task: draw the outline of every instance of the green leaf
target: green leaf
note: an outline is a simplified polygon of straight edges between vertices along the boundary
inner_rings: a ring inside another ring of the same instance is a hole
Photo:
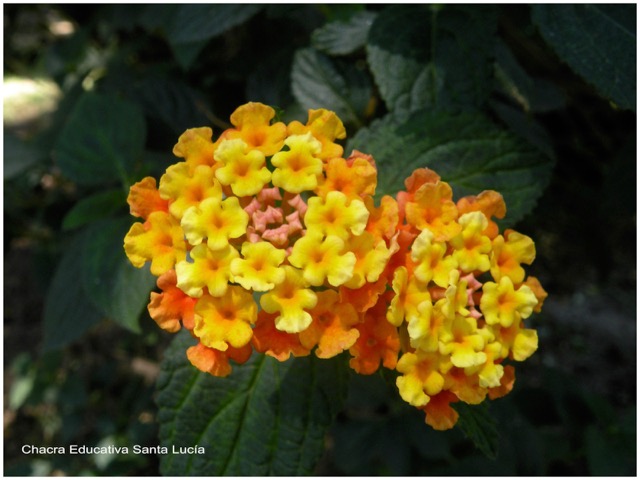
[[[46,296],[43,315],[43,347],[45,351],[62,348],[79,338],[91,327],[104,317],[89,300],[85,292],[82,280],[82,274],[84,266],[82,251],[87,232],[82,232],[72,239],[69,243],[55,272]]]
[[[312,44],[316,49],[324,52],[330,55],[347,55],[365,46],[370,27],[376,17],[376,13],[367,11],[361,11],[356,13],[347,20],[330,22],[313,32],[311,39]]]
[[[149,116],[162,120],[168,126],[178,135],[182,134],[186,129],[208,125],[210,122],[202,112],[202,108],[206,105],[205,100],[187,84],[178,79],[170,77],[154,75],[146,78],[135,87],[135,97]]]
[[[452,109],[472,109],[482,105],[488,98],[491,91],[492,63],[497,16],[494,6],[484,5],[463,6],[459,5],[434,6],[416,5],[400,5],[387,8],[379,14],[371,27],[367,47],[368,61],[382,97],[390,111],[403,112],[437,106]]]
[[[409,115],[390,114],[358,132],[348,144],[346,151],[356,149],[373,155],[378,165],[378,186],[377,195],[388,194],[393,195],[404,188],[404,180],[417,168],[427,167],[435,171],[453,187],[455,199],[467,195],[475,195],[484,190],[496,190],[503,195],[507,206],[506,224],[512,224],[521,219],[532,210],[549,181],[554,161],[517,136],[496,126],[480,114],[465,113],[459,114],[422,110]]]
[[[357,127],[361,124],[371,97],[371,84],[368,73],[351,64],[340,62],[333,63],[327,56],[311,48],[307,48],[296,51],[291,74],[292,86],[292,91],[297,101],[306,109],[326,108],[335,112],[346,123]]]
[[[636,4],[620,5],[541,4],[533,5],[533,19],[543,37],[562,59],[578,74],[597,88],[600,93],[624,108],[636,110]]]
[[[505,43],[500,42],[496,47],[496,54],[495,73],[500,91],[521,107],[526,112],[546,112],[564,107],[565,99],[561,91],[553,83],[540,79],[531,77],[520,65]]]
[[[486,401],[478,405],[469,405],[463,402],[458,402],[452,405],[459,415],[459,419],[457,425],[482,453],[491,459],[495,459],[498,452],[499,436],[495,419],[489,412],[489,405]]]
[[[341,407],[347,388],[347,370],[340,358],[321,360],[314,357],[293,358],[283,364],[271,357],[255,354],[246,364],[233,366],[233,372],[226,378],[217,378],[199,371],[186,360],[185,350],[195,342],[188,333],[182,331],[166,352],[158,382],[158,398],[161,443],[168,447],[170,454],[161,456],[161,472],[169,476],[203,475],[262,476],[288,476],[311,474],[324,449],[324,437],[326,430]],[[205,446],[205,454],[171,454],[172,445],[179,446]]]
[[[47,157],[46,153],[35,145],[25,142],[9,132],[5,131],[3,149],[4,154],[3,169],[4,180],[8,180],[14,178],[29,168],[46,159]]]
[[[148,266],[140,269],[133,267],[128,260],[123,249],[123,240],[131,224],[130,217],[103,220],[93,224],[88,228],[82,251],[83,262],[82,269],[82,280],[87,296],[94,306],[106,316],[120,325],[134,332],[140,332],[138,319],[143,309],[149,300],[149,295],[155,284],[155,277],[149,273]]]
[[[176,57],[183,68],[188,69],[209,40],[224,33],[228,30],[245,22],[259,12],[263,7],[262,5],[248,4],[185,4],[177,7],[170,19],[164,19],[168,22],[166,34],[168,40]]]
[[[124,185],[128,186],[137,161],[142,154],[146,135],[146,127],[144,117],[136,105],[116,97],[86,92],[78,101],[60,135],[54,153],[58,164],[65,175],[80,184],[93,186],[110,183],[118,180]]]
[[[98,193],[82,199],[75,204],[64,217],[62,224],[62,230],[70,230],[94,221],[111,215],[122,209],[126,204],[126,193],[120,189],[115,190],[110,190]]]

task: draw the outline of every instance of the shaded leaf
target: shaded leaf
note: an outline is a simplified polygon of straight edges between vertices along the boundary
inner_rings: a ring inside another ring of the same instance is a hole
[[[173,342],[166,353],[158,380],[158,399],[161,443],[171,450],[171,446],[205,446],[205,454],[164,455],[161,459],[161,470],[164,475],[235,475],[298,475],[311,473],[324,449],[324,434],[343,403],[346,392],[346,367],[339,359],[319,360],[312,356],[294,359],[281,363],[271,357],[255,354],[246,364],[234,366],[231,374],[225,378],[216,378],[195,369],[186,358],[185,349],[193,343],[193,338],[183,331]]]
[[[77,102],[59,137],[55,150],[55,159],[65,175],[76,182],[86,185],[98,185],[120,180],[123,184],[128,186],[137,161],[142,153],[146,135],[146,127],[144,118],[137,105],[116,97],[86,92]]]
[[[86,294],[91,302],[106,316],[120,325],[135,332],[140,332],[138,319],[143,309],[149,300],[149,295],[155,284],[155,277],[150,274],[148,266],[139,269],[132,266],[124,253],[123,240],[131,224],[131,220],[127,217],[98,221],[88,228],[81,253],[83,258],[82,279]]]
[[[3,154],[4,152],[3,169],[4,180],[8,180],[14,178],[26,170],[47,158],[46,152],[32,144],[25,142],[9,132],[5,131],[4,135]]]
[[[492,459],[496,458],[498,451],[499,435],[495,419],[491,415],[489,411],[489,405],[486,401],[478,405],[470,405],[463,402],[458,402],[452,405],[460,416],[456,424],[474,444],[478,449],[488,457]]]
[[[169,22],[166,26],[166,36],[177,59],[183,68],[189,68],[209,40],[248,20],[260,11],[264,6],[253,4],[184,4],[178,6],[172,13],[170,18],[164,17],[164,22]]]
[[[126,204],[126,193],[120,189],[115,190],[110,190],[98,193],[84,198],[74,205],[65,216],[62,223],[62,230],[68,230],[74,229],[101,218],[106,217],[122,209]]]
[[[82,253],[86,232],[81,232],[68,245],[56,270],[48,290],[44,305],[43,320],[43,347],[45,351],[62,348],[81,337],[86,331],[100,320],[103,316],[99,311],[89,300],[84,289],[82,275],[84,265]]]
[[[496,57],[495,72],[499,89],[514,102],[521,106],[525,112],[546,112],[564,107],[565,99],[561,91],[552,83],[544,80],[531,77],[520,65],[505,43],[499,43],[496,47]]]
[[[572,69],[589,83],[595,86],[601,94],[617,103],[620,107],[635,110],[636,102],[636,9],[634,4],[623,5],[615,4],[584,5],[576,4],[539,4],[533,6],[533,19],[543,37]]]
[[[376,13],[367,11],[361,11],[356,13],[345,21],[334,21],[326,24],[317,30],[313,32],[311,39],[312,45],[317,49],[331,55],[344,55],[349,54],[365,46],[370,28],[376,16]]]
[[[184,82],[174,78],[163,76],[154,76],[146,78],[136,86],[134,95],[146,113],[150,116],[159,119],[172,129],[176,135],[182,134],[186,129],[208,125],[209,121],[201,110],[206,103],[202,97]]]
[[[360,130],[348,144],[346,152],[354,148],[373,155],[378,165],[378,186],[377,195],[388,194],[393,195],[404,188],[404,180],[417,168],[428,167],[435,171],[453,187],[455,199],[467,195],[477,194],[486,189],[498,190],[504,196],[507,208],[506,224],[513,224],[531,211],[548,183],[554,162],[538,150],[510,132],[500,129],[480,114],[454,114],[422,110],[409,115],[389,115],[371,124],[369,128]]]
[[[434,6],[416,5],[399,5],[389,7],[379,14],[371,27],[367,47],[368,61],[381,94],[389,110],[399,112],[411,111],[426,107],[439,107],[468,109],[480,106],[486,101],[490,92],[494,35],[497,23],[495,7],[486,5],[463,6],[459,5]]]
[[[339,68],[325,55],[311,48],[307,48],[296,51],[291,73],[292,91],[296,99],[304,108],[309,109],[325,108],[333,111],[346,123],[356,126],[361,126],[371,95],[371,84],[367,73],[350,64],[340,63]]]

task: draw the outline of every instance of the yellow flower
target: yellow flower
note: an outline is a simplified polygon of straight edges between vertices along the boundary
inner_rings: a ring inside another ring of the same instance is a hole
[[[536,252],[533,240],[529,237],[512,230],[508,230],[502,235],[498,235],[493,241],[493,252],[491,258],[491,274],[494,280],[498,282],[503,275],[509,276],[514,284],[518,284],[523,282],[525,276],[525,272],[520,263],[531,264],[535,258]]]
[[[284,261],[286,254],[285,250],[278,249],[268,242],[261,241],[256,243],[247,242],[243,243],[241,253],[244,258],[236,258],[231,263],[231,272],[233,276],[234,282],[241,284],[244,289],[263,292],[270,290],[285,279],[285,271],[278,266]]]
[[[528,318],[531,314],[538,301],[530,288],[526,285],[522,285],[516,291],[509,276],[503,276],[497,284],[493,282],[486,282],[482,288],[483,292],[480,302],[480,308],[485,318],[486,322],[490,325],[499,324],[504,327],[508,327],[521,318],[523,319]]]
[[[230,286],[226,295],[219,297],[213,297],[209,295],[202,296],[195,305],[195,327],[193,332],[205,346],[219,350],[226,351],[229,346],[239,348],[248,344],[251,339],[252,333],[251,325],[255,323],[257,316],[257,308],[251,293],[238,286]]]
[[[187,129],[179,138],[178,143],[173,147],[173,152],[177,157],[184,158],[187,164],[192,168],[198,165],[204,165],[213,166],[215,162],[213,156],[217,143],[213,143],[211,140],[213,132],[211,128],[207,127]]]
[[[384,270],[391,256],[391,252],[383,239],[376,239],[372,233],[366,231],[356,237],[351,237],[347,243],[346,249],[354,253],[356,257],[352,278],[343,285],[349,288],[356,289],[362,287],[367,282],[372,283],[377,281]]]
[[[396,367],[397,371],[403,374],[396,379],[396,383],[402,398],[411,405],[418,407],[424,406],[429,402],[431,397],[442,391],[444,384],[444,379],[443,375],[452,367],[449,363],[445,361],[443,357],[437,353],[429,353],[417,351],[414,353],[408,352],[403,355],[398,362]]]
[[[307,310],[314,308],[317,303],[317,297],[315,292],[308,288],[309,284],[305,280],[300,271],[293,267],[286,265],[282,268],[286,274],[284,280],[270,291],[260,297],[260,304],[266,313],[279,313],[275,320],[275,325],[278,330],[293,333],[301,332],[311,324],[312,319]]]
[[[392,288],[395,294],[391,301],[386,317],[389,322],[395,326],[400,326],[405,318],[410,322],[414,319],[422,315],[419,310],[422,303],[432,301],[427,286],[416,280],[413,275],[410,275],[406,267],[402,266],[395,270],[392,283]],[[424,306],[422,308],[423,313],[427,313],[428,307]]]
[[[203,200],[207,198],[222,199],[222,190],[220,184],[215,180],[213,170],[210,166],[204,165],[198,165],[194,169],[184,162],[180,162],[169,167],[161,178],[159,188],[160,197],[169,201],[169,211],[180,221],[185,211],[192,206],[197,206]]]
[[[411,249],[411,259],[417,264],[414,273],[417,279],[426,284],[433,280],[435,284],[446,289],[449,283],[449,273],[458,267],[455,257],[446,254],[447,246],[444,242],[436,242],[433,234],[430,230],[424,229],[413,242]]]
[[[454,248],[452,255],[456,260],[460,269],[466,273],[472,272],[477,270],[483,272],[488,271],[490,267],[489,253],[492,247],[491,240],[482,233],[488,227],[488,220],[482,212],[477,211],[468,213],[459,216],[458,223],[463,228],[461,232],[450,240],[450,243]]]
[[[305,280],[314,286],[322,286],[326,279],[330,285],[336,287],[345,283],[352,278],[356,258],[354,252],[345,252],[345,242],[337,236],[330,235],[323,239],[322,235],[317,232],[308,232],[305,236],[297,240],[289,257],[290,264],[301,269]]]
[[[468,303],[467,280],[461,279],[459,270],[452,270],[449,274],[449,284],[442,299],[437,302],[438,306],[441,310],[447,319],[452,320],[456,313],[463,316],[469,315],[469,310],[466,308]]]
[[[476,366],[484,364],[487,358],[483,350],[485,346],[485,339],[478,329],[476,319],[472,317],[464,317],[457,314],[452,321],[447,323],[445,328],[441,333],[439,341],[439,350],[442,355],[450,355],[452,364],[457,367],[464,368]]]
[[[215,197],[211,197],[201,202],[199,206],[191,206],[184,214],[181,223],[188,241],[193,245],[198,245],[207,237],[207,245],[213,250],[223,249],[228,245],[229,239],[237,238],[245,234],[249,219],[249,215],[241,208],[237,197],[229,197],[222,201]]]
[[[366,226],[369,213],[364,203],[358,199],[353,199],[349,202],[348,198],[341,192],[334,191],[328,193],[324,199],[321,197],[313,197],[308,200],[308,207],[305,217],[305,223],[309,231],[317,231],[325,235],[335,235],[343,240],[347,240],[351,234],[356,235],[361,235]]]
[[[333,112],[325,109],[310,109],[308,112],[308,120],[306,125],[302,125],[299,121],[292,121],[288,126],[288,135],[300,135],[310,132],[315,138],[321,142],[322,147],[318,157],[324,160],[342,156],[343,147],[333,141],[337,139],[344,139],[346,136],[346,131],[342,122],[338,116]]]
[[[215,297],[219,297],[225,294],[231,277],[231,261],[239,256],[236,249],[230,246],[217,250],[211,250],[204,243],[194,247],[190,252],[191,262],[187,261],[180,262],[175,266],[178,280],[177,286],[189,296],[197,298],[202,296],[204,287],[208,289],[209,294]]]
[[[270,123],[275,116],[275,111],[272,107],[256,102],[250,102],[237,108],[230,117],[231,122],[235,128],[226,130],[221,136],[221,139],[235,139],[240,138],[252,149],[258,150],[266,156],[271,156],[281,149],[288,130],[283,122]]]
[[[272,174],[272,184],[291,193],[299,193],[303,191],[316,189],[318,182],[318,178],[323,172],[323,162],[318,156],[322,148],[320,142],[313,137],[310,132],[304,135],[294,135],[287,138],[284,142],[290,149],[276,153],[271,160],[272,165],[276,167]]]
[[[176,262],[186,259],[186,243],[184,239],[184,234],[177,220],[167,212],[157,211],[149,214],[147,221],[143,224],[138,222],[133,224],[124,239],[124,246],[125,252],[131,263],[137,268],[141,268],[147,261],[151,261],[150,271],[153,275],[158,276],[172,269]]]
[[[215,159],[223,165],[215,171],[215,176],[222,185],[230,185],[233,194],[240,197],[255,195],[271,180],[271,174],[265,165],[265,155],[257,149],[249,150],[247,144],[241,139],[223,140],[215,153]]]

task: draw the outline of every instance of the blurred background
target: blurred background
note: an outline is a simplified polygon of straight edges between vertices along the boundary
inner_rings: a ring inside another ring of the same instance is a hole
[[[175,12],[176,6],[120,5],[4,5],[4,89],[4,475],[158,475],[158,460],[154,455],[104,456],[23,455],[21,445],[158,445],[154,390],[160,362],[171,337],[158,329],[144,308],[151,283],[147,276],[128,280],[139,295],[117,320],[105,296],[86,300],[75,275],[87,258],[98,268],[124,252],[94,258],[85,252],[111,226],[121,241],[127,226],[113,219],[128,213],[125,184],[147,174],[160,175],[174,160],[170,150],[186,128],[209,125],[219,134],[232,111],[247,101],[262,101],[283,110],[283,119],[305,119],[309,101],[290,79],[296,51],[311,46],[321,52],[338,73],[353,65],[368,76],[363,44],[344,51],[326,44],[330,24],[360,25],[386,13],[385,5],[259,5],[226,10],[218,27],[206,25],[208,35],[188,35],[202,27],[200,17]],[[424,426],[422,415],[402,403],[381,376],[354,378],[347,403],[330,432],[318,475],[636,475],[636,107],[624,108],[605,97],[561,60],[535,27],[529,5],[496,7],[496,39],[509,50],[496,55],[486,113],[498,122],[509,123],[508,111],[527,116],[534,142],[556,159],[552,175],[533,212],[512,227],[534,238],[538,257],[528,272],[538,277],[549,294],[542,312],[529,324],[539,332],[539,352],[517,368],[517,383],[511,395],[490,404],[499,435],[497,458],[486,458],[458,429],[437,433]],[[78,101],[87,91],[110,95],[129,103],[103,109],[104,121],[143,126],[131,134],[140,137],[139,158],[126,179],[91,178],[64,159],[65,148],[74,138],[69,126],[81,124]],[[347,124],[348,137],[386,113],[378,91],[370,85],[362,107]],[[635,5],[630,5],[631,19],[635,53]],[[76,300],[70,302],[60,293],[75,288]],[[74,318],[62,326],[56,320]]]

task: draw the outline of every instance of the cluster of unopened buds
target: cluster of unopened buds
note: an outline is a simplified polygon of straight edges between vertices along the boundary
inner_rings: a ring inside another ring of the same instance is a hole
[[[491,190],[453,202],[451,187],[427,167],[414,171],[396,197],[383,196],[376,206],[377,169],[372,156],[355,151],[343,159],[344,125],[331,110],[310,110],[307,123],[276,121],[274,108],[258,103],[247,103],[231,114],[231,125],[213,142],[210,127],[187,129],[172,151],[183,160],[169,167],[158,183],[150,176],[132,186],[128,200],[132,214],[144,221],[133,224],[123,243],[130,262],[138,268],[149,262],[160,292],[152,292],[148,312],[161,328],[173,333],[185,327],[198,342],[185,353],[194,366],[217,377],[231,374],[231,362],[246,363],[254,350],[285,362],[291,355],[330,358],[348,350],[350,367],[360,374],[374,374],[381,366],[398,371],[397,386],[404,401],[426,412],[426,423],[437,429],[451,429],[459,416],[450,404],[459,401],[474,404],[508,394],[515,380],[512,361],[525,361],[538,347],[537,331],[524,327],[523,321],[540,308],[547,294],[535,277],[526,277],[522,264],[532,264],[536,246],[529,237],[509,229],[501,234],[493,218],[503,218],[507,210],[501,194]]]

